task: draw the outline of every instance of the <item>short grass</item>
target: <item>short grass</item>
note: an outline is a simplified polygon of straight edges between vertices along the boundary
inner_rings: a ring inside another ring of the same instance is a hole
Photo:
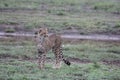
[[[89,41],[81,41],[80,43],[76,44],[64,44],[63,50],[65,57],[71,57],[78,58],[82,60],[86,59],[91,61],[91,63],[78,63],[80,64],[72,63],[72,65],[70,67],[64,64],[62,66],[60,69],[54,69],[52,68],[53,64],[52,62],[47,62],[44,70],[39,70],[38,67],[36,59],[37,57],[37,53],[35,43],[34,43],[30,41],[22,41],[22,40],[18,42],[13,40],[7,41],[6,42],[5,40],[0,42],[0,79],[3,80],[57,80],[55,79],[60,80],[119,80],[120,78],[120,67],[112,64],[110,65],[106,65],[101,62],[103,60],[113,61],[116,60],[120,60],[120,45],[119,43],[111,42],[112,43],[107,42]],[[49,53],[47,56],[52,58],[52,60],[54,59],[54,55],[50,52]],[[28,59],[30,60],[25,60]]]
[[[77,58],[90,60],[93,61],[109,60],[119,60],[120,58],[120,46],[119,42],[115,43],[114,42],[110,43],[104,42],[100,42],[96,41],[96,42],[88,40],[86,41],[82,41],[78,44],[67,44],[63,45],[63,53],[64,53],[66,57],[73,57]],[[37,56],[37,49],[35,43],[34,43],[31,41],[22,41],[22,40],[17,42],[17,41],[12,40],[8,41],[10,40],[6,41],[2,41],[0,46],[0,55],[6,56],[5,55],[9,57],[10,56],[17,57],[22,59],[27,58],[31,58],[35,59]],[[51,51],[50,51],[48,55],[48,57],[54,57],[54,56]]]
[[[82,32],[79,32],[83,34],[98,33],[115,33],[119,32],[120,28],[120,21],[118,15],[119,17],[120,9],[120,1],[118,0],[101,0],[103,1],[95,0],[90,0],[92,1],[86,0],[45,0],[22,0],[1,0],[0,3],[0,10],[1,8],[0,15],[0,24],[6,24],[14,26],[17,24],[24,28],[25,29],[32,29],[40,27],[47,27],[58,30],[62,30],[67,28],[69,27],[73,27]]]
[[[51,68],[52,65],[48,63],[44,66],[46,66],[44,70],[42,70],[38,69],[38,65],[35,63],[27,61],[19,61],[14,59],[4,60],[6,59],[2,60],[1,59],[0,68],[0,79],[3,80],[57,80],[55,79],[60,80],[102,80],[100,79],[105,80],[119,80],[120,78],[119,73],[120,75],[120,68],[116,66],[112,67],[114,66],[109,66],[99,63],[97,63],[97,66],[99,67],[94,66],[96,65],[92,63],[86,64],[73,64],[69,67],[65,65],[64,65],[59,69],[55,69]]]
[[[69,56],[74,57],[72,56],[77,57],[83,59],[87,59],[96,61],[97,60],[98,61],[106,59],[109,60],[119,60],[120,58],[119,51],[120,53],[119,47],[120,49],[120,45],[118,45],[106,43],[102,42],[104,43],[98,42],[85,41],[81,42],[81,43],[76,45],[72,45],[68,44],[64,46],[64,50],[65,48],[64,52]]]
[[[39,9],[41,8],[41,4],[42,5],[52,6],[52,9],[55,9],[55,6],[60,7],[57,9],[65,11],[64,10],[63,6],[64,7],[67,8],[65,7],[70,6],[71,9],[69,10],[73,9],[75,10],[72,10],[77,12],[82,9],[82,7],[86,6],[84,5],[88,5],[88,6],[97,10],[100,10],[98,9],[102,10],[115,12],[119,11],[118,12],[120,11],[119,0],[116,0],[112,1],[114,0],[109,0],[109,3],[108,0],[101,0],[103,1],[95,0],[90,0],[92,1],[84,0],[73,0],[75,1],[71,0],[60,0],[62,1],[58,0],[43,0],[45,1],[41,0],[33,0],[35,1],[31,0],[19,0],[21,1],[17,0],[1,0],[0,3],[1,1],[0,6],[2,8],[22,8],[35,9]],[[49,11],[47,12],[51,13],[51,11]],[[48,9],[50,7],[46,8]]]

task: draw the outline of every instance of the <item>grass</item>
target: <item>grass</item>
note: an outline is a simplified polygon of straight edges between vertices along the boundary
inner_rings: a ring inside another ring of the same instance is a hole
[[[5,29],[5,32],[10,33],[14,33],[15,31],[15,29],[13,28],[9,28]]]
[[[119,56],[120,50],[119,51],[120,45],[115,43],[111,43],[111,44],[103,42],[98,42],[88,41],[84,41],[82,42],[81,43],[76,45],[77,44],[65,44],[63,48],[63,53],[64,51],[65,56],[73,57],[77,58],[90,60],[93,61],[98,61],[96,62],[103,60],[119,60],[120,58],[120,54]],[[35,59],[37,57],[37,53],[35,43],[34,43],[30,41],[24,41],[16,42],[13,40],[14,41],[2,42],[1,41],[0,51],[0,55],[3,55],[14,56],[22,59],[27,58],[31,58]],[[54,57],[54,56],[51,51],[50,54],[47,55],[50,57]]]
[[[33,0],[35,1],[31,0],[1,0],[0,3],[0,8],[2,9],[0,15],[0,24],[8,24],[14,26],[17,24],[18,25],[19,25],[25,29],[29,29],[33,30],[34,28],[43,27],[43,26],[48,27],[51,29],[61,30],[66,29],[69,27],[73,27],[77,29],[78,30],[82,31],[83,34],[98,33],[104,33],[119,34],[119,30],[120,30],[118,27],[116,29],[116,25],[120,22],[119,17],[115,17],[118,15],[119,15],[120,9],[119,3],[120,3],[118,0],[112,1],[114,0],[101,0],[103,1],[93,0],[90,1],[86,0],[73,0],[75,1],[69,0],[60,0],[62,1],[56,0]],[[8,11],[4,11],[4,9],[8,9]],[[118,14],[113,14],[116,13]]]
[[[120,43],[118,42],[106,42],[92,41],[86,40],[76,44],[64,44],[63,51],[64,54],[66,58],[68,57],[77,58],[81,60],[85,60],[92,61],[89,63],[73,63],[70,67],[64,64],[62,66],[60,69],[54,69],[52,68],[53,62],[47,62],[45,65],[45,69],[43,70],[38,69],[38,66],[36,58],[37,58],[37,54],[35,42],[31,40],[31,41],[27,40],[23,41],[23,40],[16,37],[17,39],[15,40],[11,38],[7,39],[9,40],[4,40],[0,39],[0,80],[120,80],[120,70],[119,63],[113,63],[111,62],[109,65],[104,63],[103,60],[109,61],[117,61],[119,62],[120,58]],[[34,28],[44,27],[48,27],[51,29],[58,30],[62,30],[70,28],[68,27],[73,27],[81,33],[84,34],[102,33],[105,34],[109,33],[112,34],[119,34],[120,28],[120,20],[118,16],[119,16],[120,12],[120,1],[118,0],[73,0],[19,0],[0,0],[0,24],[2,28],[0,28],[1,30],[6,27],[7,26],[5,30],[7,32],[16,32],[16,29],[25,30],[34,30]],[[52,58],[53,61],[54,59],[54,54],[50,51],[48,55],[46,56]],[[9,26],[13,26],[11,27],[7,27]],[[6,26],[3,25],[5,24]]]
[[[110,1],[112,2],[105,1],[101,1],[103,2],[94,3],[94,9],[99,10],[104,10],[110,12],[117,12],[115,13],[120,12],[120,10],[119,1],[117,4],[116,1]]]
[[[85,59],[95,59],[96,57],[97,60],[110,59],[114,58],[115,59],[119,59],[120,58],[119,53],[120,50],[119,49],[120,46],[119,45],[111,44],[107,43],[109,44],[102,42],[104,43],[94,42],[88,41],[84,41],[79,44],[75,45],[71,45],[69,44],[64,46],[65,52],[68,53],[70,53],[67,55],[70,55],[71,52],[73,54],[71,56],[77,57]],[[116,51],[116,54],[113,52]],[[117,53],[118,51],[118,55]]]
[[[44,70],[39,70],[38,67],[36,59],[37,55],[35,43],[34,43],[30,41],[22,41],[22,40],[18,42],[13,40],[4,41],[6,40],[0,42],[0,79],[3,80],[45,80],[75,80],[80,80],[78,79],[85,80],[118,80],[120,79],[119,75],[120,73],[120,69],[119,67],[112,64],[110,65],[106,65],[101,62],[102,60],[106,60],[110,61],[119,60],[120,58],[120,53],[119,55],[120,49],[119,51],[120,45],[120,44],[112,42],[112,43],[103,42],[87,41],[83,41],[76,45],[74,44],[65,44],[63,50],[65,57],[71,57],[78,58],[82,60],[86,59],[91,61],[91,63],[81,63],[77,64],[73,63],[70,67],[64,64],[62,66],[60,69],[53,69],[52,66],[53,65],[52,62],[50,62],[46,63],[45,68]],[[49,53],[47,56],[52,58],[52,60],[54,59],[54,55],[50,52]],[[26,60],[26,59],[30,59],[31,60]],[[33,60],[34,59],[36,60]]]
[[[7,61],[2,60],[0,66],[0,71],[1,71],[0,75],[0,79],[3,80],[22,80],[20,79],[25,80],[52,80],[50,79],[54,80],[58,79],[59,80],[71,80],[75,79],[94,80],[98,79],[96,80],[117,80],[115,79],[119,80],[120,78],[119,76],[120,72],[119,67],[114,67],[114,68],[110,66],[109,66],[99,63],[97,64],[101,67],[95,67],[93,63],[85,64],[73,64],[73,65],[69,67],[65,65],[64,65],[59,69],[53,69],[51,68],[51,64],[46,64],[46,68],[43,70],[39,70],[36,63],[34,63],[27,61],[22,61],[14,60],[15,59]]]

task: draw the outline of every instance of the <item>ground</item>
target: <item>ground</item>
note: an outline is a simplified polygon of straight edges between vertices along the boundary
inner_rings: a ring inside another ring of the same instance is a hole
[[[119,76],[120,72],[120,54],[119,56],[120,50],[120,46],[119,42],[103,42],[99,41],[83,40],[76,44],[76,42],[71,44],[66,42],[64,44],[63,50],[65,57],[69,59],[72,64],[69,66],[62,64],[62,67],[59,69],[53,69],[52,67],[54,60],[54,56],[52,52],[50,51],[47,56],[47,60],[46,62],[45,69],[44,70],[40,70],[38,67],[37,62],[37,54],[35,42],[26,40],[15,40],[12,38],[9,40],[4,40],[6,39],[0,41],[0,79],[3,80],[22,80],[20,79],[27,80],[57,80],[55,79],[62,80],[102,80],[119,80],[120,78]]]
[[[23,0],[19,1],[13,0],[1,0],[0,3],[0,31],[10,32],[25,31],[32,31],[36,28],[43,27],[49,27],[51,31],[70,30],[78,30],[79,35],[80,34],[96,34],[94,33],[101,34],[120,34],[120,1],[118,0],[101,0],[103,1],[95,0],[73,0],[75,1],[69,0],[60,0],[62,1],[56,0],[33,0],[35,1],[29,0]]]
[[[63,52],[65,56],[72,63],[71,67],[64,64],[61,65],[63,66],[59,69],[53,69],[52,66],[54,62],[54,56],[52,52],[51,51],[48,53],[45,68],[44,70],[40,70],[38,67],[37,62],[37,56],[36,43],[33,37],[8,36],[7,37],[1,36],[0,37],[0,80],[120,80],[120,40],[115,41],[111,40],[106,41],[102,40],[95,40],[77,39],[79,40],[73,39],[63,39]],[[119,38],[120,32],[120,1],[118,0],[63,0],[0,0],[0,33],[6,32],[7,33],[28,33],[33,34],[35,30],[39,28],[40,27],[48,27],[50,32],[54,32],[64,34],[86,35],[98,35],[118,36]]]

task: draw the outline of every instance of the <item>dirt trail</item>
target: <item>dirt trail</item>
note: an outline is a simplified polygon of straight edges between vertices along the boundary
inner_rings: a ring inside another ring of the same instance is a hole
[[[16,59],[20,61],[29,61],[35,63],[36,63],[38,59],[36,58],[34,59],[26,57],[18,58],[20,57],[6,55],[1,55],[0,59],[0,63],[1,62],[5,60],[9,61],[11,59]],[[83,59],[70,57],[67,59],[73,64],[82,64],[95,63],[90,60],[88,59]],[[108,65],[115,65],[120,67],[120,60],[101,60],[97,62],[102,63]],[[47,63],[51,63],[54,62],[53,59],[52,59],[49,57],[47,57],[46,60]]]
[[[110,41],[120,41],[120,35],[96,35],[98,34],[91,35],[87,35],[73,34],[75,35],[69,34],[71,35],[67,34],[63,34],[61,35],[63,39],[74,39],[78,40],[82,39],[87,40],[97,40]],[[0,32],[0,38],[13,37],[17,37],[15,36],[22,37],[34,37],[35,35],[31,33],[8,33]]]

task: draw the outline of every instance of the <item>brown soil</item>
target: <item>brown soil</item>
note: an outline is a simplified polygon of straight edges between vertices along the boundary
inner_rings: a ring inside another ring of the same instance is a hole
[[[7,54],[3,55],[5,54],[1,54],[0,56],[0,60],[8,59],[6,60],[8,60],[12,58],[13,59],[17,59],[21,61],[23,61],[27,60],[31,62],[37,62],[37,58],[33,59],[34,58],[30,58],[26,56],[20,57],[20,58],[16,56],[12,56]],[[70,57],[67,59],[71,62],[73,63],[71,64],[82,64],[93,63],[93,62],[87,59],[82,59]],[[120,60],[102,60],[98,62],[102,62],[104,64],[109,65],[113,65],[120,66]],[[54,60],[49,57],[48,56],[46,62],[50,63],[53,62],[53,61]]]
[[[119,43],[120,39],[120,35],[82,35],[78,34],[72,35],[69,34],[65,35],[67,34],[63,34],[60,36],[64,39],[62,40],[71,41],[73,40],[75,42],[76,40],[76,42],[80,40],[96,40],[99,41],[97,40],[104,41],[118,41]],[[13,37],[26,38],[32,38],[36,36],[32,33],[7,33],[1,32],[0,34],[0,38]]]

